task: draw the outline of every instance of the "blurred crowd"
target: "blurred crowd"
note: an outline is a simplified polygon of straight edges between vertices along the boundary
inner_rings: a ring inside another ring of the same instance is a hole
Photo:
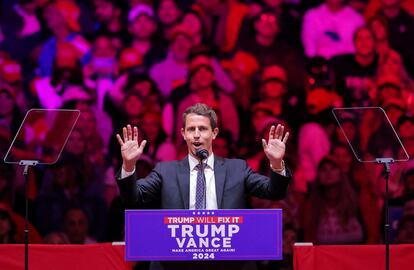
[[[214,154],[219,156],[244,158],[255,171],[267,174],[270,170],[260,144],[272,124],[283,123],[293,136],[289,139],[286,161],[294,176],[287,199],[275,202],[251,198],[251,208],[284,208],[284,262],[260,262],[260,269],[289,269],[293,242],[307,241],[319,244],[374,244],[383,242],[383,213],[385,184],[381,165],[357,162],[330,110],[334,107],[380,106],[384,109],[410,156],[414,156],[414,3],[408,0],[67,0],[2,0],[0,5],[0,153],[4,156],[27,110],[31,108],[57,109],[62,108],[81,110],[81,114],[57,165],[36,167],[29,177],[29,219],[31,223],[31,243],[88,243],[123,240],[123,204],[119,196],[114,177],[121,161],[115,134],[126,124],[137,125],[142,139],[148,140],[144,157],[137,163],[139,175],[146,176],[156,162],[183,158],[188,152],[180,133],[182,114],[186,107],[198,102],[206,103],[218,113],[220,133],[213,146]],[[390,184],[392,241],[396,243],[414,243],[414,163],[410,161],[391,164]],[[1,163],[0,168],[0,243],[22,243],[24,205],[22,168]],[[374,154],[376,146],[387,140],[372,117],[366,116],[361,126],[351,114],[342,124],[353,143],[362,153]]]

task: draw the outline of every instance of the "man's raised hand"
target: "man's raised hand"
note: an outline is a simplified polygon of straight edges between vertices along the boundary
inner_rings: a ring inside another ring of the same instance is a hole
[[[271,126],[269,133],[269,138],[267,143],[265,139],[262,139],[262,143],[264,151],[273,169],[279,170],[283,168],[282,160],[285,154],[286,144],[287,140],[289,136],[289,132],[284,133],[284,126],[279,124],[278,123],[277,127]]]
[[[123,161],[123,167],[125,171],[130,172],[134,170],[136,162],[140,157],[143,152],[145,146],[147,142],[146,140],[143,140],[140,145],[138,142],[138,129],[135,125],[132,129],[131,125],[127,125],[127,127],[123,127],[122,132],[123,130],[123,138],[118,134],[116,134],[117,139],[121,147],[121,153]]]

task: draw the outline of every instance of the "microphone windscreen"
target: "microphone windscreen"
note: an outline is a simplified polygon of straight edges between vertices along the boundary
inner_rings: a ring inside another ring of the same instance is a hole
[[[205,149],[199,149],[196,151],[196,155],[199,159],[203,160],[208,158],[208,151]]]

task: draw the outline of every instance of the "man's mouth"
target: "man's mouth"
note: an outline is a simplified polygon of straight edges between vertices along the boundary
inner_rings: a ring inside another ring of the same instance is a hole
[[[202,145],[202,143],[200,142],[194,142],[192,143],[195,148],[200,148]]]

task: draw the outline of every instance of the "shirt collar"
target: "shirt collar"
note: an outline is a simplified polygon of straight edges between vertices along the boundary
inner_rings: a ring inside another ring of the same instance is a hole
[[[199,164],[199,160],[194,157],[190,154],[188,156],[190,171],[194,170],[197,165]],[[212,153],[207,159],[204,163],[207,163],[207,167],[212,169],[213,171],[214,169],[214,154]]]

